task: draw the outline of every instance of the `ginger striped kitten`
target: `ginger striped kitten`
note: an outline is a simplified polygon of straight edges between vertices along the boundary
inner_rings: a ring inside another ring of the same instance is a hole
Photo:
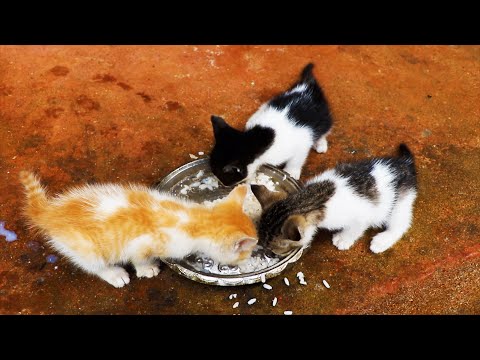
[[[88,273],[96,275],[119,289],[130,282],[129,275],[119,264],[132,263],[136,271],[137,277],[153,277],[159,273],[159,269],[153,258],[182,258],[196,251],[201,252],[221,263],[236,264],[249,257],[257,242],[256,229],[250,218],[241,210],[247,193],[247,185],[238,185],[222,202],[209,206],[201,205],[157,191],[141,185],[96,184],[73,188],[56,197],[48,197],[39,180],[33,173],[22,171],[19,178],[26,190],[27,202],[25,213],[31,225],[47,236],[51,245],[59,252],[67,257],[75,264]]]

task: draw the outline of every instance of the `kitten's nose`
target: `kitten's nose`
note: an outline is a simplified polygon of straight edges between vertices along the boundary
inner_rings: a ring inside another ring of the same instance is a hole
[[[219,182],[220,182],[222,186],[227,187],[233,187],[245,181],[247,179],[243,179],[239,181],[229,184],[225,184],[221,179],[216,176],[215,176]]]
[[[241,169],[237,166],[233,165],[226,165],[223,169],[224,172],[229,173],[241,173]]]

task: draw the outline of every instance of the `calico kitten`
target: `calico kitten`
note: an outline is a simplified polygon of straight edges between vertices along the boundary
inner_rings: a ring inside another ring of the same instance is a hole
[[[253,175],[259,166],[266,163],[281,167],[293,177],[298,180],[305,161],[312,146],[320,153],[326,152],[328,147],[326,138],[332,126],[332,120],[327,101],[322,90],[317,83],[312,73],[313,64],[308,64],[303,70],[299,80],[287,91],[275,97],[263,105],[251,116],[246,125],[245,131],[236,130],[227,124],[224,119],[215,116],[211,118],[215,139],[215,145],[210,155],[210,163],[212,171],[223,184],[229,186],[237,183]]]
[[[339,231],[333,235],[333,244],[340,250],[349,249],[369,227],[386,227],[386,230],[375,235],[370,245],[371,252],[379,253],[388,249],[396,243],[410,227],[413,207],[417,192],[416,187],[416,173],[413,156],[405,144],[400,144],[398,157],[375,158],[358,162],[340,164],[333,169],[328,170],[310,180],[300,192],[289,195],[269,192],[265,187],[252,185],[252,190],[264,209],[258,228],[259,240],[263,245],[268,245],[276,254],[283,254],[295,247],[309,246],[318,228]]]
[[[51,245],[87,273],[94,274],[116,287],[122,287],[130,282],[128,273],[121,267],[115,264],[131,262],[135,268],[137,277],[154,277],[160,272],[153,258],[182,258],[191,253],[198,251],[221,263],[234,264],[249,257],[256,244],[256,229],[250,218],[242,212],[242,208],[247,192],[247,185],[239,185],[222,201],[209,207],[204,206],[138,185],[123,186],[114,184],[90,185],[75,188],[55,197],[47,197],[45,191],[33,173],[22,171],[19,177],[26,190],[27,202],[25,212],[32,226],[38,229],[47,236]]]

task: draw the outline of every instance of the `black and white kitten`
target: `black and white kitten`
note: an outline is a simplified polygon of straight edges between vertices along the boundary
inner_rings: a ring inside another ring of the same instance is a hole
[[[340,164],[309,180],[301,191],[290,195],[270,192],[263,186],[251,185],[253,192],[261,204],[263,209],[258,228],[259,242],[269,247],[277,254],[284,254],[295,247],[309,246],[318,228],[340,231],[333,234],[332,242],[339,250],[348,250],[363,234],[369,227],[383,227],[387,229],[373,237],[370,246],[372,252],[379,253],[388,249],[400,240],[411,224],[413,205],[417,194],[416,183],[416,173],[413,155],[405,144],[400,144],[398,157],[375,158],[358,162]]]
[[[224,185],[232,185],[252,176],[260,165],[269,164],[281,167],[293,177],[298,180],[305,161],[312,145],[318,153],[325,153],[328,147],[326,138],[332,126],[332,120],[327,101],[322,90],[317,83],[312,73],[313,64],[308,64],[302,71],[299,81],[292,86],[289,90],[275,97],[260,107],[257,112],[253,114],[246,124],[245,131],[236,130],[227,124],[224,119],[216,116],[211,116],[215,139],[215,145],[210,155],[210,163],[212,171]]]

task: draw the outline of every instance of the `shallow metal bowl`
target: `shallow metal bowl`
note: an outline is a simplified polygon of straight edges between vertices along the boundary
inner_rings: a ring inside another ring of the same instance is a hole
[[[301,248],[293,249],[293,250],[282,258],[276,263],[260,271],[236,274],[219,274],[197,269],[185,259],[179,260],[163,259],[162,261],[168,265],[174,271],[192,280],[207,284],[223,286],[231,286],[244,285],[256,283],[262,281],[262,274],[264,274],[266,279],[277,276],[291,264],[297,261],[302,255],[305,249]],[[154,189],[171,193],[177,196],[184,196],[195,202],[201,203],[206,200],[212,201],[226,196],[234,187],[223,186],[220,182],[218,188],[213,190],[205,189],[201,190],[196,188],[184,195],[180,192],[185,185],[190,185],[196,181],[195,176],[200,171],[204,171],[203,178],[208,177],[213,175],[210,169],[208,158],[202,158],[183,165],[170,173],[160,181],[153,185]],[[289,193],[293,193],[299,191],[301,187],[300,183],[291,177],[285,172],[275,167],[268,165],[260,166],[259,172],[263,173],[271,178],[276,185],[276,189],[281,189]]]

